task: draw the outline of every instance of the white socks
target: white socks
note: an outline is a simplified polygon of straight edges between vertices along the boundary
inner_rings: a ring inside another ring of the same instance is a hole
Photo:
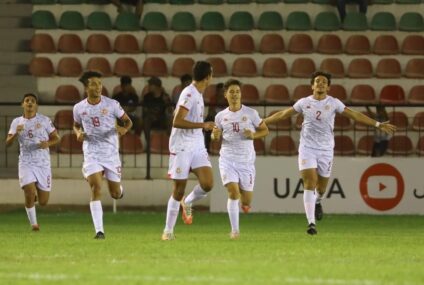
[[[27,208],[25,207],[29,221],[31,225],[36,225],[37,223],[36,213],[35,206],[31,207],[33,208]]]
[[[192,205],[194,202],[199,200],[207,196],[207,192],[206,192],[201,188],[199,184],[197,184],[193,189],[193,190],[186,198],[184,202],[186,203],[184,204]]]
[[[316,202],[315,202],[316,204],[321,202],[321,201],[323,198],[324,194],[320,194],[317,190],[315,190]]]
[[[179,214],[180,202],[174,199],[172,195],[171,195],[170,199],[169,199],[167,208],[166,225],[164,231],[166,233],[173,233],[174,227],[175,226],[178,215]]]
[[[100,232],[104,233],[103,222],[103,212],[101,202],[102,201],[98,200],[96,201],[91,201],[90,204],[90,209],[94,226],[95,228],[95,233]]]
[[[313,223],[315,224],[315,194],[313,190],[310,190],[304,189],[303,199],[304,201],[304,206],[306,215],[308,222],[308,224]]]
[[[227,202],[227,208],[230,221],[231,225],[231,231],[234,233],[239,232],[239,199],[235,200],[233,200],[229,198]]]

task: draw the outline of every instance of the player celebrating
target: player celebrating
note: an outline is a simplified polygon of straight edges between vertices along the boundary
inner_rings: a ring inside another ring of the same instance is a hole
[[[227,203],[227,208],[231,226],[230,239],[238,239],[240,234],[239,227],[239,201],[241,197],[243,211],[247,213],[250,209],[255,178],[255,168],[254,164],[256,156],[253,141],[255,139],[262,138],[268,134],[268,128],[259,116],[257,111],[241,104],[241,84],[238,80],[230,79],[224,85],[224,95],[228,102],[229,107],[218,113],[215,119],[216,127],[213,129],[211,137],[214,140],[219,140],[222,133],[222,144],[220,152],[219,165],[223,185],[227,188],[229,197]]]
[[[211,165],[204,142],[204,136],[202,130],[212,130],[215,124],[212,122],[204,122],[204,104],[202,93],[210,83],[212,79],[212,68],[209,62],[203,61],[197,61],[193,67],[193,82],[183,90],[178,101],[173,121],[173,126],[169,143],[170,154],[168,175],[173,181],[173,193],[168,201],[166,221],[166,225],[162,236],[162,240],[170,240],[174,239],[174,235],[173,231],[179,211],[180,203],[182,207],[182,216],[185,224],[191,224],[193,219],[192,212],[192,204],[197,201],[207,196],[207,192],[211,190],[213,186],[213,177]],[[197,176],[199,183],[194,188],[192,192],[184,199],[183,198],[188,177],[190,170]]]
[[[325,192],[331,172],[333,156],[334,140],[334,136],[333,132],[335,115],[337,113],[361,123],[378,128],[391,135],[397,128],[387,122],[378,122],[361,113],[348,108],[339,100],[326,94],[330,89],[331,79],[331,75],[327,73],[318,71],[313,74],[311,79],[312,95],[308,97],[300,99],[291,107],[280,111],[265,119],[267,125],[280,121],[292,116],[297,113],[303,114],[304,119],[301,130],[298,161],[300,173],[304,186],[304,193],[303,197],[305,210],[308,223],[307,233],[311,235],[317,234],[315,219],[320,220],[323,215],[321,200]]]
[[[106,177],[111,197],[115,199],[121,199],[123,196],[123,189],[120,183],[121,179],[121,163],[119,155],[119,146],[118,135],[124,135],[132,126],[131,120],[121,107],[117,101],[101,95],[102,86],[100,73],[91,71],[86,71],[79,80],[84,84],[87,98],[75,105],[73,110],[74,124],[73,128],[78,140],[83,142],[83,147],[84,159],[82,171],[85,178],[89,183],[91,191],[91,196],[90,209],[96,234],[94,239],[104,239],[103,216],[103,212],[101,202],[101,194],[102,174]],[[123,123],[122,127],[116,124],[116,119],[120,119]]]
[[[37,196],[39,205],[44,206],[48,203],[51,186],[52,178],[50,160],[49,147],[58,143],[60,138],[50,119],[46,116],[37,113],[38,105],[38,99],[35,94],[29,93],[24,95],[21,104],[23,108],[23,116],[14,119],[11,124],[6,141],[7,146],[11,145],[17,136],[20,145],[19,166],[19,183],[24,192],[25,198],[25,208],[33,231],[38,231],[39,227],[36,215],[35,203]]]

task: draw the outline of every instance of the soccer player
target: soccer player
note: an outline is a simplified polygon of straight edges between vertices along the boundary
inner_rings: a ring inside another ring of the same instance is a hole
[[[100,73],[92,71],[87,71],[79,79],[84,85],[87,98],[75,105],[73,109],[74,124],[73,128],[78,140],[83,142],[84,161],[82,170],[84,178],[88,181],[91,191],[91,196],[90,209],[96,234],[94,239],[104,239],[103,214],[101,202],[101,192],[102,176],[104,175],[107,180],[110,194],[113,199],[121,199],[123,196],[123,189],[120,183],[121,179],[121,163],[119,155],[119,146],[118,135],[122,136],[130,130],[133,123],[117,101],[101,95],[102,86]],[[122,127],[116,124],[117,119],[121,119]]]
[[[324,72],[316,71],[311,78],[311,85],[313,94],[308,97],[300,99],[291,107],[280,111],[265,119],[267,125],[280,121],[299,113],[303,114],[304,120],[302,124],[300,139],[298,162],[300,174],[304,185],[304,193],[303,198],[306,215],[308,222],[307,233],[311,235],[317,234],[315,219],[321,220],[323,215],[321,200],[326,190],[332,167],[334,142],[334,136],[333,131],[335,114],[338,113],[355,121],[377,128],[386,133],[391,134],[396,130],[396,127],[388,122],[379,122],[359,112],[353,110],[347,107],[339,100],[326,94],[330,89],[331,79],[331,75]]]
[[[182,209],[182,217],[185,224],[191,224],[193,220],[192,211],[192,204],[197,201],[207,196],[207,192],[211,190],[213,186],[213,177],[211,165],[204,142],[204,136],[202,130],[212,130],[215,125],[213,122],[204,122],[204,104],[202,93],[210,83],[212,79],[212,66],[207,61],[197,61],[193,67],[193,82],[182,91],[176,107],[177,108],[173,119],[173,126],[170,138],[169,145],[170,154],[168,175],[173,181],[173,192],[168,202],[165,228],[162,236],[162,240],[170,240],[174,239],[174,228],[181,203]],[[197,176],[199,182],[188,196],[184,197],[185,189],[190,170]]]
[[[219,165],[221,177],[223,185],[227,188],[228,194],[227,208],[231,226],[230,239],[238,239],[240,234],[239,225],[239,202],[241,197],[242,210],[246,213],[250,210],[255,178],[255,168],[254,164],[256,156],[254,147],[253,140],[264,137],[268,134],[268,129],[266,125],[259,116],[257,111],[249,107],[242,105],[241,83],[237,80],[231,79],[224,84],[224,95],[228,103],[229,107],[217,114],[215,118],[215,122],[216,126],[213,130],[211,136],[212,140],[218,140],[222,137],[222,144],[220,152]]]
[[[50,119],[47,116],[37,113],[38,105],[38,99],[36,95],[32,93],[28,93],[23,96],[21,105],[23,109],[23,115],[13,120],[10,127],[6,141],[7,146],[11,145],[17,137],[20,145],[19,165],[19,179],[20,187],[24,190],[26,212],[33,231],[39,231],[39,226],[37,221],[35,203],[37,198],[39,206],[44,206],[48,203],[52,180],[49,147],[58,143],[60,139],[58,134]]]

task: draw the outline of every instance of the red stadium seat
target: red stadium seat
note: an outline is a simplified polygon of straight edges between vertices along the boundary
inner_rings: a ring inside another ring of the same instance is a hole
[[[29,70],[30,74],[36,77],[50,77],[54,75],[54,70],[53,65],[50,59],[46,57],[34,57],[31,61],[29,65]]]
[[[269,129],[269,130],[276,131],[288,131],[292,129],[292,122],[290,117],[276,123],[269,124],[267,125]],[[271,112],[266,116],[269,117],[279,111],[277,110]]]
[[[398,111],[394,111],[389,113],[388,114],[389,120],[391,124],[395,125],[397,127],[397,131],[405,131],[407,130],[409,125],[407,116],[404,112]]]
[[[259,93],[255,85],[251,84],[243,84],[241,87],[242,99],[242,103],[245,104],[259,104],[260,102],[260,98]]]
[[[334,130],[337,131],[347,131],[352,129],[352,123],[350,119],[342,115],[338,114],[337,113],[335,117]]]
[[[315,72],[316,68],[315,64],[313,60],[309,58],[296,58],[293,62],[291,68],[291,75],[292,77],[301,78],[310,78],[311,75]]]
[[[59,76],[68,77],[79,77],[82,73],[83,68],[79,59],[75,57],[64,57],[59,60],[57,69],[57,73]]]
[[[87,70],[94,70],[99,71],[102,75],[104,77],[109,77],[113,75],[113,73],[109,62],[106,58],[102,57],[93,57],[89,59],[87,63]]]
[[[162,132],[151,131],[151,135],[150,140],[150,145],[151,153],[154,154],[169,154],[169,137],[166,133]]]
[[[274,57],[270,58],[267,58],[264,63],[263,65],[262,72],[263,77],[280,78],[287,77],[288,75],[287,67],[285,61],[280,57]]]
[[[338,99],[344,103],[348,103],[348,98],[346,90],[343,85],[336,84],[332,84],[330,87],[330,91],[329,92],[330,96],[331,96]]]
[[[83,44],[81,39],[78,35],[74,34],[62,34],[59,39],[58,42],[58,51],[62,53],[80,53],[84,52]]]
[[[57,87],[55,94],[55,103],[68,104],[74,104],[78,103],[81,99],[80,93],[79,92],[77,88],[73,85],[61,85]]]
[[[357,144],[357,146],[356,153],[362,155],[371,156],[373,148],[374,142],[374,136],[372,135],[365,135],[360,138]]]
[[[371,48],[369,40],[366,36],[362,35],[351,35],[347,40],[345,46],[345,52],[348,54],[355,55],[359,55],[370,54],[371,52]]]
[[[423,156],[424,154],[424,136],[422,137],[420,137],[417,143],[417,147],[416,151],[419,156]]]
[[[143,147],[142,142],[140,138],[140,136],[130,133],[126,133],[125,135],[120,137],[120,153],[123,154],[139,154],[143,152]]]
[[[402,43],[401,51],[403,54],[414,55],[424,55],[424,36],[420,35],[409,35],[404,38],[404,39]]]
[[[378,35],[374,42],[373,50],[374,54],[383,55],[389,55],[398,54],[399,52],[399,45],[397,39],[392,35]]]
[[[226,52],[225,43],[224,39],[221,35],[217,34],[206,34],[202,39],[200,47],[200,51],[203,53],[210,54],[221,54]]]
[[[138,41],[134,35],[130,34],[120,34],[115,38],[114,45],[114,51],[118,53],[132,54],[136,54],[141,52],[139,46]]]
[[[258,155],[265,155],[266,153],[265,148],[265,144],[263,139],[255,139],[254,142],[254,148],[257,156]]]
[[[256,50],[255,49],[254,41],[251,35],[247,34],[236,34],[231,38],[229,46],[229,51],[230,53],[239,54],[247,54],[252,53]]]
[[[339,36],[335,34],[323,34],[319,39],[317,47],[317,52],[323,54],[339,54],[343,53],[343,48],[341,40]]]
[[[257,75],[257,69],[255,61],[251,58],[243,57],[237,57],[233,63],[232,68],[232,74],[233,76],[244,77],[256,77]]]
[[[373,77],[373,71],[371,62],[368,59],[364,58],[357,58],[352,60],[349,64],[347,72],[347,76],[351,78],[369,78]]]
[[[343,135],[336,135],[334,138],[335,143],[334,150],[334,155],[339,156],[350,156],[355,154],[355,149],[353,141],[349,136]]]
[[[212,65],[213,71],[213,76],[216,77],[223,77],[228,76],[227,66],[225,60],[219,57],[212,57],[207,59],[207,61]]]
[[[411,58],[407,63],[405,70],[405,77],[410,78],[423,79],[424,77],[424,59],[422,58]]]
[[[76,135],[74,133],[70,133],[62,136],[58,147],[58,151],[59,153],[70,154],[82,154],[82,142],[77,141]]]
[[[424,85],[415,85],[417,86],[413,86],[410,91],[408,97],[408,103],[413,104],[424,104]]]
[[[359,84],[354,86],[351,92],[351,103],[358,104],[375,104],[377,101],[375,92],[374,88],[370,85],[363,84]]]
[[[296,155],[297,153],[297,149],[294,141],[293,140],[291,136],[285,135],[279,135],[281,136],[277,136],[272,139],[269,151],[270,154],[275,155],[282,155],[287,156]]]
[[[310,96],[313,92],[312,91],[311,85],[304,84],[296,86],[293,92],[292,101],[295,102],[302,98]]]
[[[320,69],[323,71],[327,72],[331,74],[333,78],[341,78],[345,77],[345,73],[343,63],[339,58],[326,58],[321,62]]]
[[[166,63],[163,58],[159,57],[148,57],[150,58],[146,58],[143,64],[142,71],[143,76],[149,77],[153,76],[160,77],[164,77],[168,75],[168,69]]]
[[[114,65],[113,72],[116,76],[122,76],[126,75],[132,77],[139,77],[140,73],[139,68],[137,63],[133,58],[129,57],[121,57],[116,60]]]
[[[60,110],[56,112],[54,119],[54,124],[57,130],[71,130],[73,127],[73,110],[69,110]]]
[[[92,34],[90,35],[89,35],[86,41],[86,51],[89,53],[111,53],[113,52],[111,44],[109,39],[106,35],[102,34]]]
[[[313,44],[311,36],[307,34],[293,34],[290,39],[288,45],[288,52],[291,53],[301,54],[312,53],[314,52]]]
[[[401,68],[400,64],[398,60],[394,58],[384,58],[379,61],[377,65],[375,75],[379,78],[400,78],[402,75]]]
[[[259,47],[260,52],[265,54],[282,53],[285,51],[285,46],[283,38],[278,34],[265,34],[261,39]]]
[[[380,93],[380,102],[383,104],[391,105],[404,104],[405,102],[405,93],[402,87],[398,85],[387,85],[382,88],[382,89]]]
[[[32,37],[30,44],[31,51],[34,53],[54,53],[56,52],[56,48],[53,39],[49,34],[40,33],[38,34],[34,34]]]
[[[165,37],[163,35],[159,34],[147,34],[143,42],[143,52],[146,53],[151,53],[155,54],[160,53],[167,53],[169,52]]]
[[[286,86],[281,84],[272,84],[266,87],[264,98],[266,103],[277,104],[288,104],[291,102],[289,92]]]
[[[172,41],[171,48],[171,52],[175,54],[192,54],[197,52],[197,49],[196,42],[193,36],[188,34],[179,34],[175,35]]]
[[[192,73],[192,69],[195,63],[193,59],[188,57],[179,57],[174,61],[171,72],[172,76],[180,77],[185,74],[190,74]]]
[[[395,156],[407,156],[413,153],[413,145],[411,140],[408,136],[402,135],[396,135],[392,137],[391,137],[388,144],[387,153],[388,154]]]

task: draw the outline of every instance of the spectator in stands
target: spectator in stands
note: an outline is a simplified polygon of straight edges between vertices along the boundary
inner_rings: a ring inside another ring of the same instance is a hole
[[[121,91],[111,97],[118,101],[133,123],[132,131],[137,135],[141,135],[142,129],[143,129],[142,124],[142,120],[140,115],[138,115],[142,113],[137,114],[137,108],[139,104],[139,99],[136,93],[135,89],[132,85],[132,81],[131,77],[127,76],[121,76],[120,81]],[[122,126],[122,122],[118,121],[118,125]]]
[[[192,76],[189,74],[185,74],[181,76],[180,79],[181,84],[180,85],[180,89],[181,91],[186,87],[192,83]],[[176,105],[178,101],[180,94],[180,92],[176,94],[175,93],[172,99],[173,104]]]
[[[227,101],[224,95],[225,91],[223,83],[218,83],[217,85],[216,83],[215,95],[210,98],[210,102],[209,104],[207,116],[206,115],[205,121],[214,121],[217,113],[223,110],[228,106]],[[213,131],[205,131],[205,145],[207,150],[209,150],[209,148],[211,140],[211,132]]]
[[[355,3],[359,5],[359,11],[364,14],[366,14],[368,5],[368,1],[371,1],[369,0],[335,0],[335,4],[337,7],[341,21],[343,24],[346,14],[346,4],[355,4]]]
[[[111,3],[117,7],[118,14],[119,13],[121,13],[124,9],[124,5],[130,5],[135,7],[135,13],[139,19],[140,18],[141,18],[143,11],[143,4],[144,6],[143,0],[111,0]]]
[[[372,157],[380,157],[384,155],[388,147],[389,135],[386,133],[377,128],[376,127],[374,134],[374,142],[372,152]],[[384,122],[389,122],[389,120],[387,112],[384,105],[377,105],[376,107],[376,111],[375,113],[371,111],[371,110],[368,106],[366,107],[368,112],[370,116],[371,117],[377,121]]]

